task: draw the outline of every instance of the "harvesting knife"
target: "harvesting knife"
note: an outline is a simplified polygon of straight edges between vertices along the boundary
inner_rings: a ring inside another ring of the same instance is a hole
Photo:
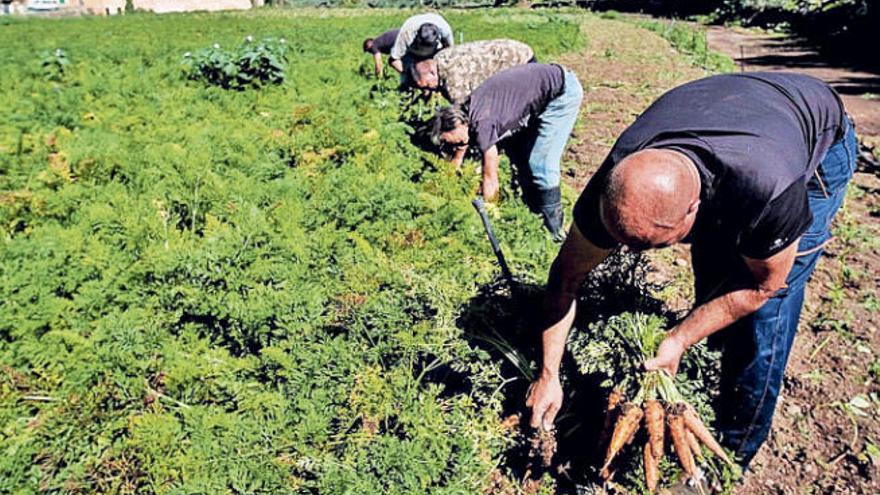
[[[507,264],[497,239],[493,231],[485,206],[482,196],[478,196],[472,202],[481,219],[488,238],[490,242],[494,253],[499,263],[504,278],[511,288],[515,287],[512,274]]]

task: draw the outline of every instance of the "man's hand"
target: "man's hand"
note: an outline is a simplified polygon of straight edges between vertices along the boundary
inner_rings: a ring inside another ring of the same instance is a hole
[[[663,341],[659,347],[655,357],[646,361],[644,365],[646,370],[650,371],[661,370],[666,371],[672,378],[676,375],[681,359],[687,347],[674,333],[670,333]]]
[[[563,394],[558,374],[552,375],[543,375],[531,385],[526,401],[526,406],[532,409],[530,424],[533,428],[541,427],[546,431],[551,430],[556,416],[560,409],[563,401]]]

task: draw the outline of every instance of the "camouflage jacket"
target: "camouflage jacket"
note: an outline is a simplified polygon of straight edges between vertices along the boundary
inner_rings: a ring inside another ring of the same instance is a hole
[[[442,50],[434,56],[437,66],[438,88],[449,101],[455,103],[465,100],[475,89],[487,79],[501,70],[530,62],[534,57],[534,52],[529,46],[521,42],[508,39],[499,39],[465,43]]]

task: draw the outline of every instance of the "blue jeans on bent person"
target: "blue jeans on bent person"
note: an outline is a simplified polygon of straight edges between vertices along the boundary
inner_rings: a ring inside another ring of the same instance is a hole
[[[560,163],[564,150],[577,119],[583,95],[583,90],[575,74],[568,70],[564,70],[564,90],[562,94],[549,102],[544,111],[539,115],[534,142],[528,155],[528,166],[533,186],[540,190],[547,190],[559,187],[561,175],[560,170]]]
[[[831,223],[844,199],[846,188],[855,170],[857,153],[857,143],[853,125],[849,121],[845,136],[831,147],[821,162],[818,171],[822,184],[814,177],[809,184],[808,196],[813,222],[799,241],[798,256],[787,278],[787,288],[778,293],[756,312],[712,336],[709,344],[722,350],[722,371],[717,423],[723,445],[733,450],[739,462],[746,468],[769,433],[787,362],[797,329],[804,298],[805,287],[823,251],[822,246],[831,236]],[[693,253],[698,302],[703,302],[715,295],[707,293],[714,283],[706,283],[708,279],[718,279],[726,264],[716,256],[704,249]]]

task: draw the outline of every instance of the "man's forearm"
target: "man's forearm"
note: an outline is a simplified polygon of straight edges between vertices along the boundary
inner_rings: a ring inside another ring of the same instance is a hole
[[[676,373],[683,354],[689,347],[759,309],[780,290],[787,286],[786,281],[797,255],[798,242],[794,242],[789,246],[765,259],[743,257],[753,277],[753,286],[732,291],[717,297],[695,308],[686,318],[670,331],[658,348],[656,356],[644,362],[647,370],[663,370],[671,374]],[[738,338],[750,338],[750,336],[741,336]]]
[[[498,180],[498,170],[500,158],[498,154],[497,150],[494,146],[483,153],[483,159],[482,176],[484,181],[491,180]]]
[[[375,74],[378,76],[382,74],[383,65],[382,58],[381,54],[377,53],[375,54],[374,55],[374,60]]]
[[[558,374],[568,335],[573,324],[576,313],[576,292],[584,277],[578,274],[564,271],[562,258],[558,257],[552,265],[543,306],[544,320],[545,329],[542,335],[542,353],[541,374],[546,378],[552,377]]]
[[[402,73],[403,73],[404,68],[403,67],[402,61],[398,59],[391,59],[389,63],[397,72]]]
[[[544,379],[554,377],[558,375],[568,336],[574,320],[576,312],[576,303],[574,299],[571,299],[568,305],[568,311],[564,313],[563,317],[544,331],[542,335],[542,352],[541,375]]]
[[[570,232],[551,268],[547,285],[547,291],[543,302],[544,330],[542,337],[542,375],[550,378],[558,372],[568,335],[573,324],[576,312],[576,295],[582,283],[591,270],[607,257],[610,250],[599,248],[584,238],[577,226],[573,224]]]
[[[581,277],[570,272],[566,272],[560,256],[553,262],[548,279],[546,292],[543,304],[544,326],[549,330],[559,322],[565,319],[575,300],[577,291],[585,276]]]
[[[463,145],[455,148],[455,150],[452,156],[451,160],[456,167],[461,167],[467,151],[469,146]]]
[[[670,337],[677,339],[685,348],[689,347],[718,331],[729,326],[738,320],[758,310],[772,296],[768,292],[757,289],[742,289],[725,294],[697,307],[680,323],[671,332]]]

